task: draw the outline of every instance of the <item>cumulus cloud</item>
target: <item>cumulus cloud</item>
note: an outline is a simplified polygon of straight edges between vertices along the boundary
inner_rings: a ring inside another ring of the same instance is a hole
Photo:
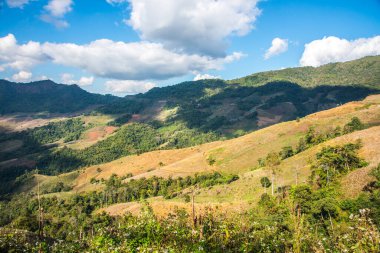
[[[380,55],[380,36],[376,36],[371,38],[361,38],[351,41],[332,36],[317,40],[315,40],[305,45],[305,49],[302,56],[300,60],[300,66],[312,66],[316,67],[325,64],[333,62],[341,62],[353,60],[368,56]]]
[[[46,60],[46,56],[43,54],[40,43],[31,41],[25,44],[21,45],[18,44],[16,39],[12,33],[7,36],[0,38],[0,66],[3,68],[7,68],[7,67],[18,70],[27,70],[39,63]]]
[[[53,16],[58,17],[62,17],[67,13],[71,11],[72,11],[72,9],[71,5],[73,4],[72,0],[52,0],[43,8],[46,10]]]
[[[63,28],[69,26],[68,22],[63,19],[65,14],[66,14],[72,11],[73,0],[50,0],[46,6],[44,6],[46,13],[42,14],[40,18],[44,21],[52,24],[59,28]]]
[[[79,45],[71,43],[47,43],[29,42],[25,44],[19,45],[12,34],[0,39],[0,66],[21,70],[27,70],[39,63],[44,62],[50,62],[71,67],[75,67],[100,77],[122,80],[160,80],[169,78],[182,76],[194,72],[198,73],[210,70],[219,70],[223,68],[224,64],[230,63],[239,59],[244,56],[242,53],[236,52],[225,57],[216,58],[209,56],[194,54],[189,54],[171,51],[165,48],[162,44],[146,42],[127,43],[114,41],[105,39],[97,40],[85,45]]]
[[[76,84],[80,86],[87,86],[92,85],[94,81],[94,77],[93,76],[89,77],[82,77],[78,80],[75,80],[73,75],[68,73],[63,73],[61,77],[62,82],[66,84]]]
[[[209,79],[219,79],[222,77],[218,76],[214,76],[209,74],[197,74],[194,78],[193,80],[195,81]]]
[[[23,8],[23,6],[29,3],[29,0],[6,0],[7,5],[11,8]]]
[[[152,41],[163,43],[167,48],[175,49],[183,52],[209,55],[215,57],[224,57],[227,46],[227,38],[232,35],[236,35],[241,36],[245,35],[253,29],[253,24],[261,11],[256,7],[258,0],[220,0],[216,1],[204,0],[166,0],[164,4],[161,0],[129,0],[131,7],[131,14],[130,19],[125,22],[140,33],[142,39]]]
[[[118,93],[134,94],[147,92],[148,91],[153,88],[156,87],[156,84],[152,82],[139,81],[133,80],[110,80],[105,83],[107,91]]]
[[[288,49],[288,40],[279,38],[275,38],[272,40],[272,44],[271,46],[266,52],[264,56],[265,59],[268,59],[274,56],[278,55],[287,51]]]
[[[43,46],[44,53],[48,55],[54,63],[83,69],[98,76],[124,80],[165,79],[172,77],[184,75],[192,71],[198,71],[210,69],[219,69],[225,61],[229,61],[231,58],[215,59],[204,56],[175,53],[164,48],[161,44],[145,42],[128,43],[120,42],[116,42],[109,40],[104,39],[98,40],[86,45],[45,43]]]
[[[21,71],[17,73],[12,76],[12,79],[17,82],[24,82],[29,81],[32,77],[32,73],[30,72],[25,71]]]

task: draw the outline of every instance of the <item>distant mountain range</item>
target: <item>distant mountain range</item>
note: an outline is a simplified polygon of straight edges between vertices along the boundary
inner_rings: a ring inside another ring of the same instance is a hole
[[[57,84],[49,80],[39,81],[28,83],[15,83],[4,80],[0,80],[0,114],[5,114],[19,112],[40,112],[63,113],[74,112],[82,110],[92,106],[106,104],[117,100],[120,98],[114,96],[94,94],[88,92],[75,85],[71,85]]]
[[[136,112],[136,104],[129,101],[134,100],[160,99],[172,102],[176,100],[188,103],[200,100],[214,95],[223,93],[225,98],[227,96],[240,97],[241,87],[256,87],[276,83],[291,83],[304,88],[323,86],[352,86],[368,88],[372,90],[380,90],[380,56],[372,56],[349,62],[328,64],[317,68],[311,67],[290,68],[282,70],[263,72],[228,81],[216,80],[207,80],[182,83],[162,88],[155,88],[143,95],[129,96],[124,99],[109,95],[92,94],[75,85],[57,84],[49,80],[26,83],[15,83],[0,79],[0,114],[6,114],[20,112],[56,112],[63,113],[80,111],[93,106],[112,106],[102,110],[109,114],[120,113],[120,106],[129,112],[131,105]],[[237,88],[231,95],[232,88]],[[348,102],[346,100],[334,102]],[[370,90],[367,94],[375,92]]]
[[[307,67],[289,68],[281,70],[263,72],[254,74],[241,78],[228,81],[231,84],[237,84],[247,86],[257,86],[264,85],[269,82],[280,81],[287,81],[292,82],[304,87],[314,87],[322,85],[341,85],[345,86],[350,85],[357,85],[380,89],[380,56],[369,56],[357,60],[340,63],[331,63],[316,68],[312,67]]]

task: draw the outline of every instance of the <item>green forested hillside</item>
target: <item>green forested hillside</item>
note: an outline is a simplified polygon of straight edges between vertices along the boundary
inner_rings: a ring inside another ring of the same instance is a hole
[[[321,85],[360,85],[380,89],[380,56],[370,56],[357,60],[341,63],[333,63],[321,66],[316,68],[312,67],[286,68],[288,69],[257,73],[241,78],[228,81],[231,84],[237,84],[245,86],[258,86],[263,85],[269,82],[278,81],[287,81],[299,84],[304,87],[315,87]]]
[[[123,99],[111,96],[105,96],[89,93],[74,85],[61,85],[48,80],[35,82],[26,84],[14,83],[4,80],[0,80],[0,114],[19,112],[73,112],[82,110],[92,105],[108,105],[99,109],[99,112],[108,114],[129,113],[135,113],[158,99],[164,99],[173,102],[183,101],[188,103],[221,93],[226,97],[231,96],[236,97],[241,90],[235,90],[234,94],[230,94],[231,84],[242,86],[255,87],[275,82],[292,83],[304,87],[331,86],[358,86],[379,89],[380,81],[380,56],[372,56],[348,62],[327,64],[316,68],[312,67],[290,68],[282,70],[263,72],[228,81],[218,80],[207,80],[183,83],[162,88],[155,88],[143,95],[129,96]]]

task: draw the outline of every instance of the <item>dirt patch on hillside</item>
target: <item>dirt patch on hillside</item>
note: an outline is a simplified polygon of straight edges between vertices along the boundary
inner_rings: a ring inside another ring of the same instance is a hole
[[[108,126],[99,126],[101,127],[97,127],[93,128],[86,132],[84,140],[85,141],[95,142],[106,137],[114,132],[117,128],[118,127]]]

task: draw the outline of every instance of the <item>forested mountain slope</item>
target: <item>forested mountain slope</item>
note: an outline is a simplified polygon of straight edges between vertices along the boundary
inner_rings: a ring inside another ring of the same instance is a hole
[[[307,67],[289,68],[281,70],[263,72],[254,74],[244,77],[228,81],[231,84],[237,84],[247,86],[256,86],[263,85],[269,82],[278,81],[287,81],[299,84],[300,86],[307,87],[315,87],[321,85],[341,85],[345,86],[350,85],[363,85],[365,86],[380,89],[380,56],[370,56],[361,59],[340,63],[332,63],[318,67]]]

